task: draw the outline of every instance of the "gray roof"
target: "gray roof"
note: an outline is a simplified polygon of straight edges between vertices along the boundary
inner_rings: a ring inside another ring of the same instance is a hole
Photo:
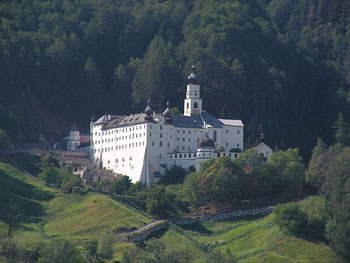
[[[115,115],[106,114],[102,116],[97,120],[95,120],[97,121],[93,123],[95,124],[106,124],[110,121],[116,118],[120,117],[124,117],[125,116]]]
[[[171,124],[176,127],[191,128],[205,128],[204,122],[208,128],[221,128],[225,125],[244,126],[240,120],[228,120],[218,119],[209,113],[204,111],[200,114],[194,114],[190,116],[186,116],[173,114],[171,116]],[[119,127],[123,126],[143,123],[148,122],[155,122],[152,118],[148,118],[147,113],[140,113],[127,116],[119,115],[108,115],[106,114],[99,118],[94,124],[102,124],[104,125],[103,129],[107,129],[115,127]]]
[[[205,111],[204,111],[200,114],[196,114],[189,116],[176,115],[172,115],[172,123],[175,127],[194,128],[205,128],[204,125],[204,121],[208,127],[222,128],[222,123],[215,117],[209,113]]]
[[[70,131],[72,132],[73,131],[79,131],[76,124],[74,122]]]
[[[232,126],[237,126],[242,127],[244,126],[241,120],[225,119],[219,119],[219,121],[225,125]]]
[[[108,122],[104,121],[106,123],[103,129],[107,129],[111,128],[124,126],[129,125],[138,124],[148,122],[154,122],[153,119],[149,119],[146,113],[139,113],[141,114],[137,114],[126,116],[110,115],[115,117],[115,118]],[[101,119],[100,117],[99,121]]]

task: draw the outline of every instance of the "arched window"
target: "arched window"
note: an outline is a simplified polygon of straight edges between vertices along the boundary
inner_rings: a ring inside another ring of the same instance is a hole
[[[198,105],[195,101],[194,106],[194,108],[198,108]]]
[[[189,106],[189,103],[187,102],[186,107],[188,110]]]

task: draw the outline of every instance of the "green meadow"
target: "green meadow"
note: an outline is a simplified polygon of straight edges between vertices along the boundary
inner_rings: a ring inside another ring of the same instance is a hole
[[[13,203],[21,217],[19,224],[11,234],[27,248],[35,248],[55,237],[61,237],[80,245],[89,240],[96,240],[103,230],[113,231],[121,228],[131,230],[152,222],[154,219],[146,213],[123,201],[118,201],[111,196],[93,192],[83,195],[65,194],[55,189],[46,186],[29,174],[20,170],[9,164],[0,162],[0,206],[4,207]],[[208,254],[215,250],[226,254],[228,250],[239,262],[319,262],[340,262],[333,251],[324,242],[305,238],[299,238],[282,231],[275,225],[272,214],[263,218],[249,217],[218,222],[209,222],[184,226],[170,225],[168,229],[162,230],[155,233],[144,242],[136,244],[123,241],[116,241],[114,248],[114,260],[120,260],[124,250],[133,248],[143,249],[151,239],[155,238],[165,243],[168,247],[185,249],[191,257],[191,262],[207,262]],[[0,236],[7,236],[7,225],[0,223]]]

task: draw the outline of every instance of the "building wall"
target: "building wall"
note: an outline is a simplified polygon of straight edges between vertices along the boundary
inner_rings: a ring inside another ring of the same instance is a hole
[[[147,185],[154,183],[159,175],[164,175],[167,169],[169,169],[175,164],[187,169],[191,166],[198,167],[199,160],[206,160],[210,158],[216,158],[228,154],[229,150],[233,148],[239,148],[243,150],[243,127],[224,125],[223,128],[209,128],[207,130],[209,137],[213,138],[216,131],[216,141],[217,145],[225,147],[225,153],[211,153],[212,156],[197,156],[197,141],[202,138],[206,131],[204,128],[189,128],[179,127],[166,123],[163,115],[159,115],[151,122],[127,125],[116,128],[102,129],[103,124],[92,125],[91,140],[91,150],[92,160],[96,167],[101,167],[109,170],[113,170],[116,173],[127,175],[131,178],[133,182],[141,181]],[[235,154],[232,153],[232,160]]]

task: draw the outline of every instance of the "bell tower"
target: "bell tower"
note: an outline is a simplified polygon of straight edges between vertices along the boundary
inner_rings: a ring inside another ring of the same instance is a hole
[[[186,98],[184,101],[184,115],[186,116],[190,116],[193,114],[201,114],[202,112],[202,100],[200,97],[200,88],[199,81],[195,73],[196,66],[192,66],[191,69],[191,73],[188,77],[188,81],[186,94]]]

